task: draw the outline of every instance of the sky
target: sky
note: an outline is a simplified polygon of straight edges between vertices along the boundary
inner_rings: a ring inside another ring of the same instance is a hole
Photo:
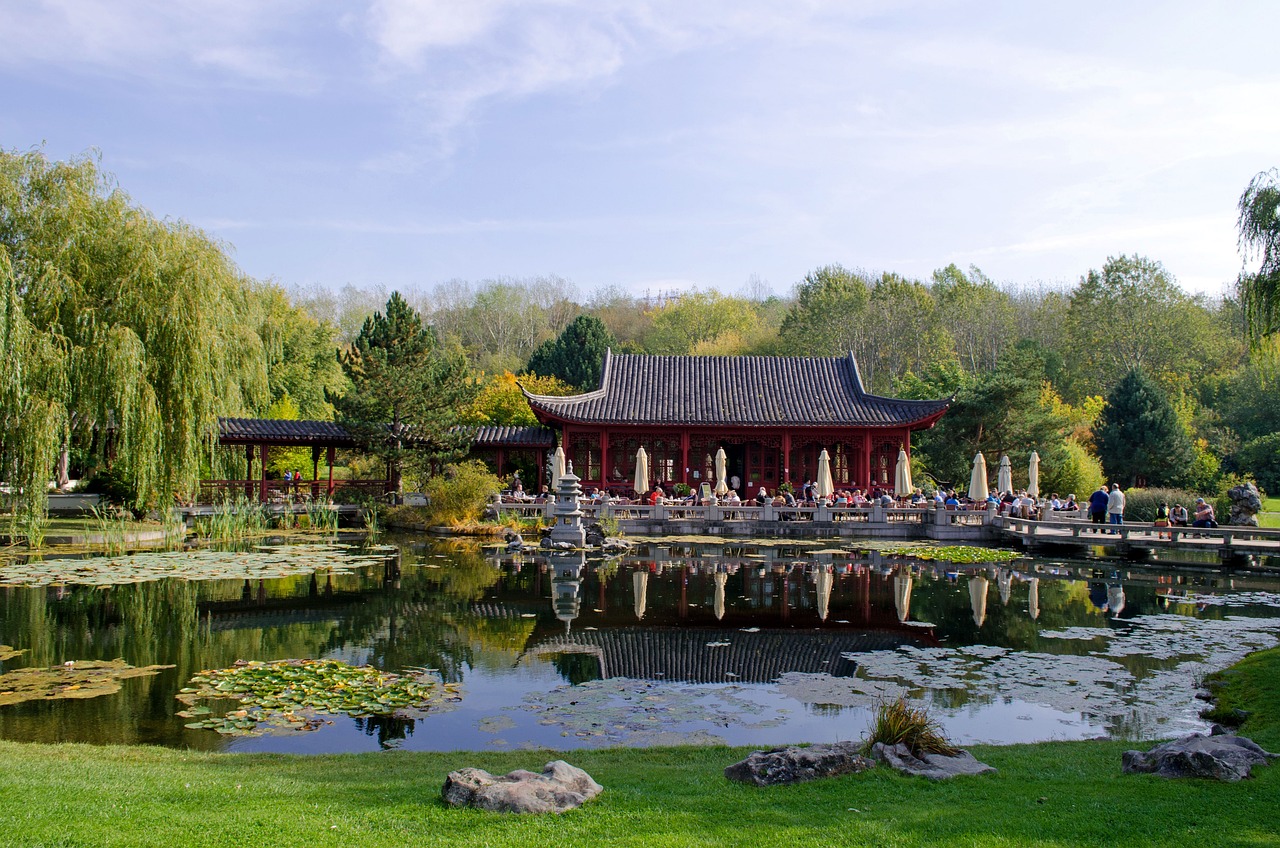
[[[810,270],[830,264],[921,278],[950,263],[977,267],[1002,285],[1066,287],[1113,255],[1138,254],[1163,262],[1186,290],[1221,296],[1242,268],[1235,233],[1236,201],[1254,174],[1280,165],[1280,67],[1274,48],[1280,13],[1277,2],[913,2],[906,0],[429,0],[9,0],[0,4],[0,148],[42,151],[53,160],[94,154],[135,202],[162,218],[185,220],[225,243],[245,273],[293,287],[428,289],[453,282],[562,276],[585,298],[603,286],[654,294],[689,289],[788,293]]]

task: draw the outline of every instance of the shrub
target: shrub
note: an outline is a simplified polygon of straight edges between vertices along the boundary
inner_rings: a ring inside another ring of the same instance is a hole
[[[1258,486],[1265,491],[1280,492],[1280,431],[1254,439],[1241,446],[1235,455],[1235,463],[1241,472],[1253,475],[1256,479]]]
[[[1065,442],[1055,464],[1052,460],[1042,465],[1040,488],[1041,493],[1058,492],[1064,498],[1069,494],[1077,494],[1077,499],[1086,498],[1103,484],[1104,478],[1101,462],[1076,440],[1068,438]]]
[[[928,716],[924,709],[915,709],[909,706],[904,698],[893,702],[883,702],[878,707],[863,748],[867,754],[877,741],[888,746],[904,743],[915,756],[927,753],[954,756],[959,752],[942,734],[940,726]]]
[[[426,510],[429,523],[437,525],[452,526],[477,522],[491,496],[501,491],[504,483],[491,473],[483,462],[474,460],[447,466],[444,474],[433,477],[424,488],[429,504]]]
[[[1178,503],[1187,509],[1189,516],[1193,515],[1195,502],[1200,495],[1188,490],[1169,488],[1134,488],[1126,491],[1125,519],[1135,521],[1150,522],[1155,520],[1156,510],[1160,503],[1167,502],[1171,510]]]

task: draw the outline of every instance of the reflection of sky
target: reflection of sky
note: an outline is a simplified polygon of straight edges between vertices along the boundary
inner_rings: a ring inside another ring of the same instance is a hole
[[[177,670],[96,700],[0,707],[0,737],[54,741],[142,741],[243,751],[318,752],[377,750],[381,735],[404,749],[494,749],[699,741],[751,745],[849,740],[865,730],[876,701],[902,693],[928,709],[960,744],[1090,738],[1098,735],[1159,736],[1199,726],[1193,680],[1247,652],[1276,642],[1280,626],[1280,579],[1256,575],[1189,574],[1106,564],[1019,559],[1012,570],[999,566],[944,567],[812,545],[741,543],[672,549],[646,543],[633,558],[601,568],[591,561],[575,581],[555,580],[554,567],[534,556],[506,560],[472,547],[407,546],[394,577],[378,566],[320,581],[321,590],[296,579],[256,583],[245,593],[241,584],[142,584],[111,589],[19,589],[0,596],[0,642],[29,650],[0,668],[122,656],[136,664],[176,662]],[[463,687],[459,708],[402,722],[336,717],[318,732],[218,740],[208,731],[185,731],[169,703],[172,692],[202,668],[225,667],[237,660],[319,656],[396,671],[410,667],[440,668]],[[908,571],[912,576],[908,620],[900,621],[895,589]],[[751,683],[750,651],[772,652],[755,662],[770,674]],[[635,652],[620,661],[618,645]]]

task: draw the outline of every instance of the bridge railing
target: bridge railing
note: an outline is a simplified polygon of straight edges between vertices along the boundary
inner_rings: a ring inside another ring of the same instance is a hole
[[[698,524],[716,524],[724,522],[804,522],[828,524],[909,525],[923,525],[929,523],[958,526],[981,526],[990,522],[996,513],[988,509],[966,510],[947,510],[928,507],[883,507],[879,505],[855,506],[778,506],[749,503],[737,505],[635,504],[595,504],[585,501],[578,505],[585,521],[592,521],[604,516],[627,522],[649,523],[664,522],[688,522]],[[540,517],[549,520],[554,516],[554,502],[504,502],[499,505],[500,511],[527,518]]]
[[[1157,526],[1153,523],[1127,521],[1122,524],[1097,524],[1076,520],[1034,520],[1003,516],[999,519],[1003,530],[1021,537],[1048,541],[1069,539],[1083,543],[1103,545],[1129,541],[1201,544],[1218,543],[1226,547],[1254,542],[1280,542],[1280,530],[1220,524],[1217,528],[1207,528],[1183,526]]]

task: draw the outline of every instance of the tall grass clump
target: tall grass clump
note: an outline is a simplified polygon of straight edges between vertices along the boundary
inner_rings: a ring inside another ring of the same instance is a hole
[[[499,478],[490,473],[483,462],[473,460],[447,466],[444,474],[435,476],[428,481],[425,490],[428,500],[426,511],[428,523],[436,525],[453,526],[477,523],[492,495],[501,491],[503,484]]]
[[[101,509],[95,505],[90,507],[95,529],[101,539],[100,543],[107,555],[122,555],[126,549],[126,535],[129,522],[129,514],[121,509],[108,507]]]
[[[197,533],[214,541],[234,541],[251,536],[263,534],[267,527],[268,521],[265,506],[251,501],[241,495],[234,500],[225,500],[214,505],[213,512],[210,516],[197,522]]]
[[[309,527],[314,530],[318,530],[326,532],[335,532],[338,528],[338,511],[330,500],[310,500],[305,503]]]
[[[936,721],[930,718],[925,710],[911,708],[904,697],[892,702],[883,702],[878,706],[863,747],[864,753],[869,754],[875,743],[884,743],[887,747],[904,743],[915,757],[927,753],[953,757],[960,751],[946,739]]]

